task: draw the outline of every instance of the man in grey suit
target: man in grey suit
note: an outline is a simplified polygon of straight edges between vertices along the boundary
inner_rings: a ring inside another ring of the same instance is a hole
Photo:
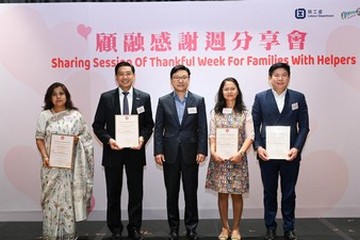
[[[164,179],[167,199],[166,198],[168,223],[170,228],[169,240],[177,240],[179,237],[179,202],[180,180],[182,180],[185,202],[185,214],[184,218],[187,238],[192,240],[199,239],[196,229],[199,222],[197,196],[199,164],[204,161],[207,155],[207,122],[205,104],[204,98],[192,93],[188,90],[190,79],[190,71],[185,65],[177,65],[171,69],[170,78],[174,91],[160,98],[159,98],[156,115],[154,134],[154,154],[156,163],[163,166]]]
[[[140,231],[142,222],[143,178],[143,170],[146,163],[145,146],[152,133],[154,124],[152,114],[150,95],[133,87],[133,83],[135,79],[135,70],[134,66],[127,62],[120,62],[115,67],[115,79],[120,87],[101,94],[93,125],[94,132],[98,138],[103,144],[103,151],[102,162],[105,172],[107,196],[107,225],[112,233],[112,239],[122,239],[122,234],[123,226],[121,220],[121,196],[123,173],[123,169],[125,166],[129,199],[128,202],[128,212],[129,222],[127,226],[128,234],[129,238],[135,240],[142,240],[143,237]],[[115,115],[138,115],[139,136],[137,145],[129,148],[125,148],[117,143],[115,139]]]
[[[286,63],[275,63],[269,68],[268,75],[268,79],[272,88],[256,94],[252,110],[255,135],[254,148],[256,149],[260,167],[264,191],[264,218],[267,231],[264,239],[269,240],[274,240],[276,237],[276,227],[277,229],[276,217],[278,204],[277,197],[278,184],[280,176],[281,193],[281,210],[283,221],[284,238],[287,240],[296,240],[295,225],[295,187],[298,176],[301,157],[301,152],[304,146],[309,130],[309,118],[307,105],[304,94],[287,88],[290,81],[290,66]],[[282,158],[278,159],[270,156],[266,144],[267,132],[267,128],[276,126],[288,127],[290,132],[290,148]]]

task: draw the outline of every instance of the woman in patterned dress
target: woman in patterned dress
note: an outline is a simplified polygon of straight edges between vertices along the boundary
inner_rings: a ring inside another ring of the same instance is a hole
[[[207,174],[205,187],[218,192],[218,206],[222,227],[221,233],[218,238],[221,240],[225,240],[229,238],[233,240],[240,240],[241,236],[239,228],[243,207],[243,199],[242,194],[249,192],[249,178],[247,158],[246,153],[253,141],[254,135],[253,124],[251,114],[246,108],[244,104],[242,95],[237,79],[230,77],[222,81],[217,94],[217,101],[214,108],[211,112],[210,129],[209,139],[211,155]],[[216,149],[216,128],[238,128],[238,151],[228,156],[220,156]],[[233,211],[233,222],[230,229],[228,218],[228,209],[229,195],[231,195]]]
[[[43,235],[42,239],[51,240],[72,240],[77,238],[76,235],[75,222],[81,221],[86,219],[89,212],[93,186],[94,161],[93,142],[89,129],[82,116],[73,105],[70,94],[65,85],[57,82],[51,85],[47,90],[44,101],[45,104],[44,109],[39,115],[36,127],[36,144],[42,157],[41,180],[41,186],[42,190],[41,199],[41,203],[43,214]],[[50,167],[51,160],[50,155],[50,143],[52,134],[74,135],[74,148],[72,166],[71,168],[66,168]]]

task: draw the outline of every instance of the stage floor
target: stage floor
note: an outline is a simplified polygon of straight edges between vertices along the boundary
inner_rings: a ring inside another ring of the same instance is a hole
[[[360,240],[360,218],[324,218],[312,219],[297,219],[296,226],[296,231],[300,240]],[[28,240],[41,239],[41,222],[0,222],[0,240]],[[77,229],[79,237],[78,240],[101,240],[110,239],[110,233],[107,228],[106,223],[102,221],[88,221],[79,223],[78,222]],[[168,230],[167,221],[163,220],[144,220],[142,230],[146,239],[157,240],[167,240]],[[241,223],[241,233],[244,240],[262,240],[265,230],[262,219],[244,219]],[[221,228],[219,220],[215,219],[200,221],[197,231],[201,240],[216,240]],[[278,240],[283,240],[283,233],[281,227],[282,221],[278,220]],[[180,240],[185,240],[185,231],[182,220],[180,231]],[[127,240],[127,233],[124,229],[123,236],[123,240]],[[126,221],[124,223],[125,228],[126,230]]]

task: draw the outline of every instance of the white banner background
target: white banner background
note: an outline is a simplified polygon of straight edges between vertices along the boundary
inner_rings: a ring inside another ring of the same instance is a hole
[[[0,221],[41,221],[40,194],[40,157],[36,148],[34,136],[37,117],[43,106],[43,97],[48,86],[55,81],[65,82],[70,91],[74,102],[91,126],[100,94],[115,87],[113,62],[123,59],[132,61],[136,66],[136,87],[151,93],[154,116],[158,98],[171,91],[169,73],[172,66],[167,60],[184,57],[192,72],[190,90],[206,98],[207,113],[213,108],[215,95],[222,80],[229,76],[235,77],[240,83],[246,105],[251,108],[256,93],[269,87],[267,83],[267,72],[269,65],[281,58],[288,60],[292,68],[290,87],[305,93],[309,107],[311,130],[304,150],[297,190],[297,217],[360,217],[360,194],[357,186],[360,181],[360,167],[357,151],[360,147],[360,93],[360,44],[360,0],[284,1],[270,1],[105,3],[1,4],[0,9],[0,106],[2,110],[0,160]],[[147,164],[145,172],[144,219],[166,219],[165,198],[162,170],[154,164],[152,138],[147,147]],[[245,196],[244,218],[263,218],[262,187],[258,164],[253,151],[249,153],[250,171],[250,193]],[[96,164],[93,209],[89,220],[105,220],[106,199],[104,175],[101,165],[101,143],[95,140]],[[216,194],[204,189],[208,161],[200,167],[199,182],[199,206],[201,218],[218,218]],[[131,33],[143,35],[143,50],[134,52],[124,51],[124,36]],[[197,48],[192,51],[179,49],[180,33],[197,33]],[[57,68],[51,61],[55,58],[89,61],[92,65],[88,68],[72,66]],[[303,49],[289,49],[288,34],[295,30],[306,34]],[[153,51],[152,36],[168,33],[171,46],[164,51]],[[248,32],[252,37],[248,49],[238,48],[233,40],[237,32]],[[224,32],[224,49],[217,50],[209,47],[211,33]],[[278,32],[277,44],[266,50],[262,38],[267,31]],[[96,40],[100,36],[115,36],[116,46],[103,44]],[[200,63],[205,57],[220,61],[218,66]],[[124,184],[122,203],[126,219],[127,190]],[[96,58],[110,61],[110,66],[96,66]],[[257,64],[254,60],[266,57],[267,63]],[[295,17],[296,8],[298,14],[307,13],[303,20]],[[157,57],[165,66],[151,59]],[[304,61],[299,63],[294,62],[295,58]],[[183,210],[182,193],[180,203]],[[336,59],[344,61],[336,63]]]

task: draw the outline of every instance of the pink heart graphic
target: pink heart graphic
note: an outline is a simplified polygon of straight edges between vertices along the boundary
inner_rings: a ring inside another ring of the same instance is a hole
[[[81,25],[78,25],[77,30],[80,35],[86,39],[87,39],[88,35],[90,34],[92,30],[91,27],[87,27],[83,24],[79,24]]]
[[[0,39],[0,65],[14,77],[14,82],[24,84],[38,93],[43,99],[44,93],[49,85],[55,81],[63,81],[71,93],[74,104],[79,108],[87,123],[91,123],[93,114],[93,108],[97,106],[99,100],[91,96],[98,96],[108,88],[105,78],[101,73],[91,68],[87,71],[82,68],[53,68],[49,66],[51,59],[67,57],[72,60],[76,55],[79,59],[86,59],[89,49],[88,44],[82,44],[83,40],[79,38],[79,32],[73,30],[81,27],[71,22],[61,22],[52,28],[48,28],[44,17],[32,8],[21,6],[16,6],[0,14],[0,36],[7,36]],[[34,143],[29,146],[19,145],[15,145],[8,150],[4,151],[5,156],[3,169],[5,173],[7,181],[17,190],[39,204],[41,186],[40,179],[40,175],[41,162],[39,154]],[[24,31],[22,27],[26,25],[31,27],[32,31]],[[32,66],[21,72],[21,66],[30,65]],[[91,209],[95,208],[95,200],[93,195]],[[27,171],[19,171],[19,166],[26,167]],[[92,28],[88,28],[89,33],[83,37],[87,37]],[[40,48],[45,50],[39,54]],[[20,19],[16,16],[22,16]],[[36,55],[36,61],[33,60]]]
[[[55,69],[50,66],[52,58],[76,56],[80,58],[88,54],[89,46],[79,37],[79,33],[73,30],[79,25],[72,22],[61,22],[50,29],[43,16],[33,8],[20,6],[11,8],[0,15],[0,36],[7,36],[0,38],[0,64],[18,80],[26,84],[30,87],[34,89],[42,95],[47,88],[55,79],[64,80],[69,76],[69,70],[74,70],[76,69],[64,68]],[[25,71],[19,71],[20,67],[30,63],[32,65]],[[31,31],[24,31],[23,26],[31,26]],[[80,79],[88,79],[88,75],[83,71],[79,71],[87,76]],[[39,54],[40,49],[46,50]],[[34,56],[37,56],[36,61],[34,61]],[[72,92],[72,95],[77,93]],[[21,18],[16,16],[22,16]]]

